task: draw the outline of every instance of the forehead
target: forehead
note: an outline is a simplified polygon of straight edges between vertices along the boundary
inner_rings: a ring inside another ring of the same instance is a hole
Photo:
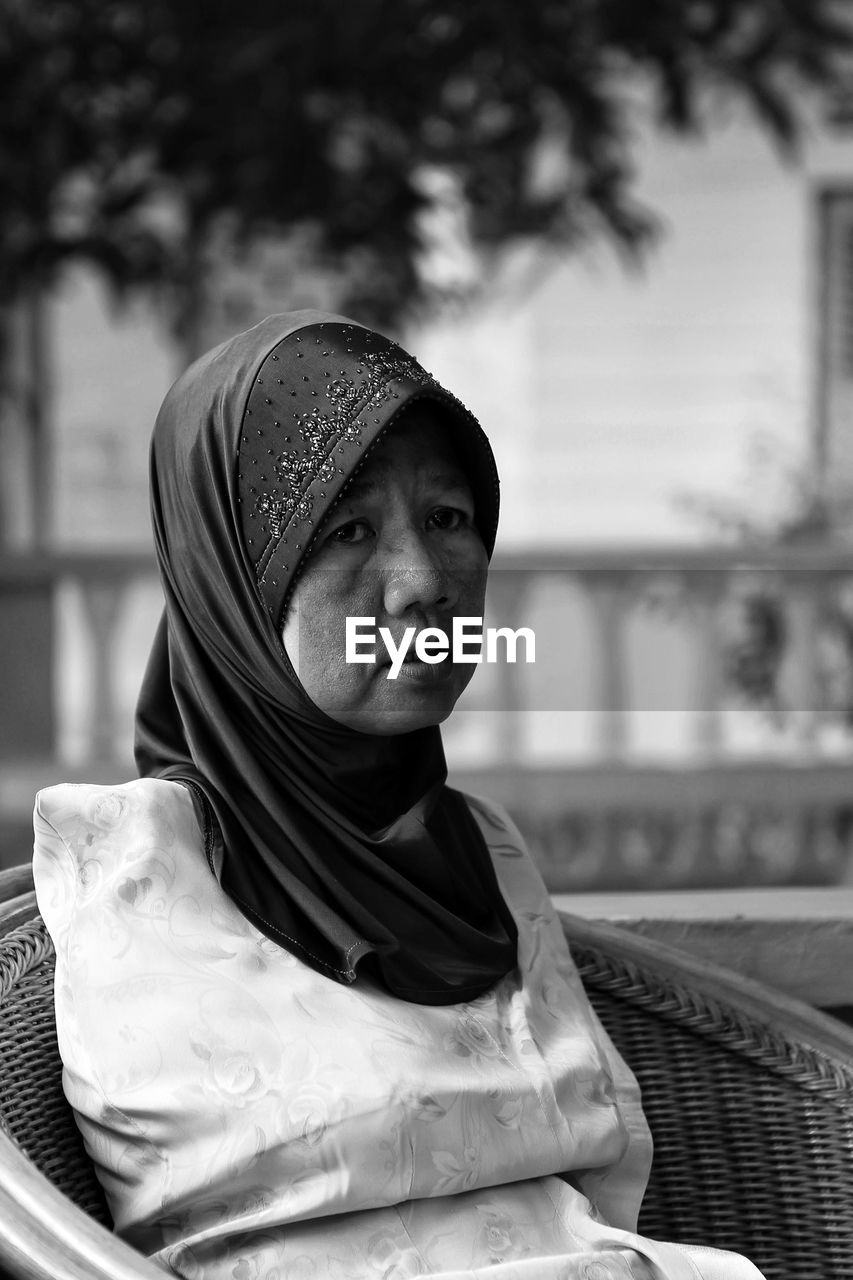
[[[343,499],[354,497],[367,490],[372,490],[396,475],[416,476],[432,482],[467,485],[467,478],[454,447],[449,429],[442,417],[426,406],[414,405],[402,415],[398,423],[392,425],[342,494]]]

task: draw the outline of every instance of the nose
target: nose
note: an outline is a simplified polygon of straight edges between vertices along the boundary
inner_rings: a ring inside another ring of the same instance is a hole
[[[427,609],[434,605],[447,603],[450,586],[446,569],[441,560],[429,547],[426,536],[411,528],[404,538],[399,539],[393,549],[389,549],[382,567],[383,583],[383,596],[386,613],[391,617],[402,618],[411,609]]]

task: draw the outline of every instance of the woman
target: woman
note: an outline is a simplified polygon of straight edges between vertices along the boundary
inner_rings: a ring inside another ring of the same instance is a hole
[[[408,628],[450,631],[454,617],[482,616],[486,570],[498,522],[498,479],[490,447],[475,418],[402,350],[374,332],[337,317],[302,313],[271,318],[198,361],[170,391],[157,422],[152,451],[152,508],[166,607],[138,704],[138,780],[121,787],[55,787],[37,800],[35,868],[39,902],[57,949],[57,1015],[66,1086],[122,1236],[178,1275],[235,1280],[490,1275],[498,1280],[737,1279],[759,1275],[743,1258],[643,1240],[634,1227],[652,1153],[635,1083],[590,1009],[544,887],[514,827],[496,807],[448,789],[439,728],[470,678],[471,664],[422,662],[409,651],[394,680],[386,652],[374,662],[346,662],[346,619],[370,619],[399,648]]]

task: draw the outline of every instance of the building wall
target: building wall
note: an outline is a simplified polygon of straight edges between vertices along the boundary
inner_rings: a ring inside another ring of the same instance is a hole
[[[524,543],[545,537],[557,542],[700,541],[717,536],[717,527],[699,511],[708,497],[767,524],[791,502],[786,474],[807,459],[816,429],[816,374],[818,299],[817,192],[825,182],[853,181],[853,149],[848,141],[814,137],[799,164],[783,161],[755,129],[734,117],[703,145],[648,137],[640,151],[640,196],[661,215],[661,237],[640,270],[627,271],[607,246],[601,245],[548,268],[531,298],[496,297],[484,318],[472,317],[428,333],[424,346],[435,372],[460,390],[495,436],[504,462],[505,538]],[[499,356],[487,374],[487,351]]]

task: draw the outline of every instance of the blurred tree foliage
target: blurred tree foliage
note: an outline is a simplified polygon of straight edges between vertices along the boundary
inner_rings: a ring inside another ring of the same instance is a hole
[[[0,0],[0,392],[29,423],[37,490],[46,483],[43,390],[47,372],[40,294],[69,259],[95,263],[118,291],[158,286],[168,299],[175,328],[190,351],[212,254],[262,235],[291,236],[320,270],[334,275],[337,306],[388,327],[419,307],[489,276],[489,260],[520,237],[572,246],[602,232],[628,251],[637,251],[652,233],[655,218],[632,195],[638,84],[646,87],[660,126],[683,133],[701,132],[724,101],[745,102],[783,147],[794,144],[804,88],[826,95],[842,87],[843,57],[853,46],[848,6],[835,0],[310,0]],[[451,220],[480,270],[440,283],[424,269],[435,230]],[[24,311],[29,367],[24,392],[11,384],[12,321]]]
[[[342,272],[342,305],[388,325],[427,298],[430,286],[419,269],[429,210],[451,194],[475,250],[494,251],[522,236],[573,244],[602,231],[630,250],[643,245],[654,220],[631,196],[637,81],[649,85],[660,125],[681,132],[702,131],[723,95],[743,99],[782,145],[793,144],[803,86],[826,95],[841,83],[840,55],[851,49],[851,21],[836,0],[313,0],[310,5],[254,0],[0,0],[0,295],[7,301],[71,257],[96,262],[115,285],[167,284],[179,323],[192,308],[200,256],[215,230],[238,238],[309,227],[316,260]]]

